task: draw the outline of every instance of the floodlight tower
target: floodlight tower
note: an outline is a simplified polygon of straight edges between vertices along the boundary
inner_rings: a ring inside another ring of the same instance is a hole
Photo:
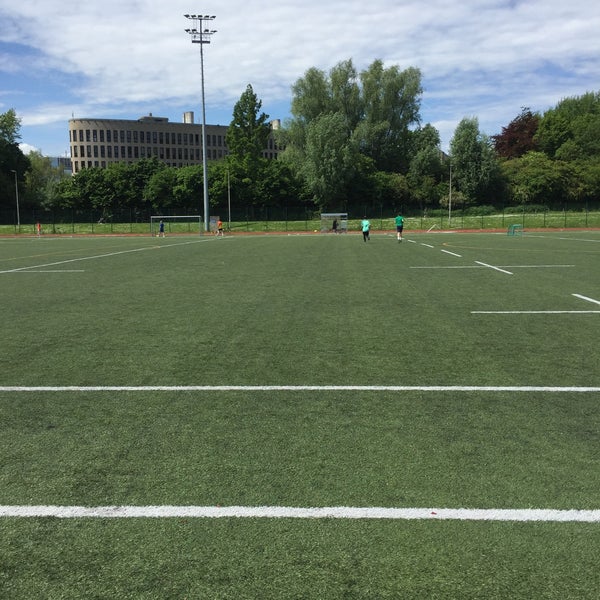
[[[205,94],[204,81],[203,52],[203,45],[210,43],[210,37],[217,32],[206,27],[204,23],[214,20],[216,16],[204,15],[186,14],[185,17],[193,22],[193,27],[185,30],[191,37],[191,42],[200,44],[201,72],[202,115],[202,148],[203,178],[204,220],[205,233],[209,231],[209,206],[207,169],[206,130]]]

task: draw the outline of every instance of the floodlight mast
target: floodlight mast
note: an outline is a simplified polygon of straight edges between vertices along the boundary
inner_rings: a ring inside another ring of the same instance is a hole
[[[193,22],[193,27],[185,30],[191,37],[191,42],[200,44],[201,72],[202,115],[202,148],[203,180],[204,220],[205,233],[209,232],[209,204],[208,187],[207,154],[206,145],[207,147],[206,124],[205,97],[203,55],[203,45],[210,43],[210,38],[217,31],[208,29],[204,26],[204,22],[211,21],[217,18],[213,15],[195,15],[186,14],[185,17]]]

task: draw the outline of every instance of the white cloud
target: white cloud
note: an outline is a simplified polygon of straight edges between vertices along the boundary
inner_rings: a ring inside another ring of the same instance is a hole
[[[340,61],[351,57],[359,71],[379,57],[388,65],[418,66],[424,75],[423,119],[443,127],[442,138],[447,142],[454,126],[465,116],[476,116],[492,135],[519,114],[522,105],[543,111],[564,97],[596,89],[600,80],[600,5],[581,0],[566,3],[555,0],[465,0],[460,3],[436,0],[427,3],[412,1],[374,0],[366,5],[356,0],[302,3],[231,0],[202,7],[217,17],[210,25],[217,30],[210,45],[203,47],[208,116],[231,109],[249,82],[267,107],[289,107],[291,85],[311,66],[328,70]],[[12,90],[19,78],[26,78],[33,90],[28,103],[19,103],[28,127],[70,118],[72,111],[81,116],[130,115],[156,105],[155,113],[171,106],[176,113],[185,107],[199,111],[200,73],[199,45],[192,44],[184,29],[190,25],[183,15],[194,9],[188,0],[146,0],[79,3],[50,0],[31,0],[0,7],[0,21],[11,24],[0,31],[0,64],[0,72],[10,74]]]

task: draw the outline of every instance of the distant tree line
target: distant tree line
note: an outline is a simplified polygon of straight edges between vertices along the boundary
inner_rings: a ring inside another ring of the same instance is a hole
[[[401,210],[408,215],[446,209],[451,198],[454,207],[474,211],[493,210],[508,206],[577,209],[581,207],[600,208],[600,92],[588,92],[579,97],[567,98],[541,115],[525,107],[501,132],[490,137],[480,131],[477,117],[463,118],[456,127],[448,153],[441,152],[439,132],[430,124],[423,124],[420,117],[421,73],[417,68],[385,67],[379,59],[359,73],[350,59],[335,65],[328,73],[312,67],[292,87],[291,117],[275,134],[283,151],[275,161],[261,156],[271,131],[267,115],[261,111],[262,103],[249,84],[235,105],[226,138],[229,154],[222,160],[208,163],[210,211],[222,215],[231,206],[235,213],[258,217],[270,208],[313,211],[390,212]],[[16,179],[23,209],[52,210],[93,210],[109,219],[112,213],[126,209],[146,214],[176,212],[198,215],[202,205],[203,183],[201,166],[169,167],[154,158],[83,170],[71,177],[52,167],[49,159],[35,152],[25,156],[19,148],[20,122],[13,108],[0,116],[0,212],[13,209]]]

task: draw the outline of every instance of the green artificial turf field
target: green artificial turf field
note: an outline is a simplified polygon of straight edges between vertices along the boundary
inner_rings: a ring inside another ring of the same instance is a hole
[[[596,598],[600,583],[600,354],[600,231],[507,234],[407,234],[400,244],[393,235],[373,234],[367,244],[357,235],[298,235],[50,238],[0,238],[0,297],[4,313],[0,356],[0,598]],[[334,512],[324,517],[277,515],[278,509],[325,507],[423,509],[425,518],[351,518]],[[588,512],[588,520],[530,520],[532,509]],[[80,507],[121,507],[121,518],[85,516]],[[173,509],[171,516],[130,516],[130,507]],[[198,508],[238,510],[241,515],[216,518],[192,512]],[[243,516],[243,508],[265,507],[263,516]],[[52,507],[54,516],[39,516],[34,507]],[[491,516],[474,520],[472,509],[485,509]],[[520,511],[518,519],[501,516],[510,508]],[[447,509],[458,509],[459,517],[445,518]]]

